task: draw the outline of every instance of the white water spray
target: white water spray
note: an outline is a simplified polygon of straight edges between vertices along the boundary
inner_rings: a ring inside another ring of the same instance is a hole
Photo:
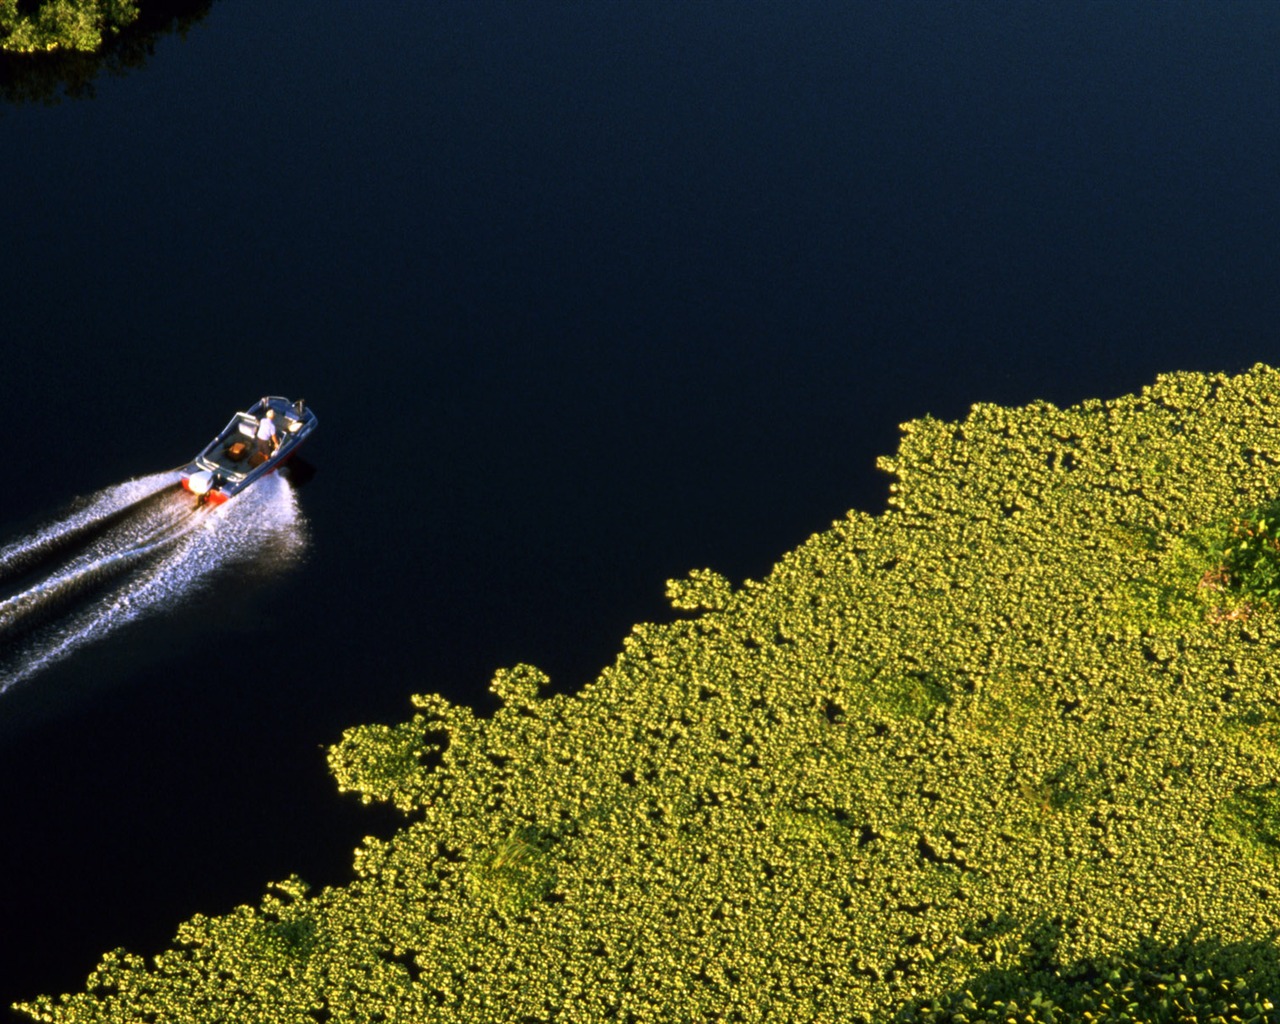
[[[81,648],[152,612],[171,609],[198,593],[220,570],[249,563],[272,571],[296,562],[306,544],[305,525],[290,487],[277,475],[268,476],[223,506],[195,506],[192,496],[174,488],[178,474],[159,474],[112,487],[94,496],[84,507],[0,549],[0,582],[35,565],[40,578],[0,602],[0,694]]]
[[[140,504],[178,482],[180,475],[177,471],[141,477],[103,490],[78,503],[66,514],[41,526],[28,535],[0,548],[0,581],[7,579],[72,544],[80,537],[124,514],[132,507]]]

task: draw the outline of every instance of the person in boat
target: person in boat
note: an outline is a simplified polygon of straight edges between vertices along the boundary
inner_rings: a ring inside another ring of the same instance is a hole
[[[274,421],[275,411],[269,408],[264,415],[259,419],[255,435],[258,451],[269,457],[277,451],[280,444],[278,432]]]

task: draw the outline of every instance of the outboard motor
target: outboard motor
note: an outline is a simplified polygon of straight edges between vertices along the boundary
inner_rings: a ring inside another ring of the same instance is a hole
[[[185,479],[184,483],[187,489],[198,496],[205,497],[214,484],[214,472],[206,470],[194,473]]]
[[[210,503],[219,504],[227,500],[227,495],[219,490],[224,481],[220,471],[199,471],[184,479],[184,485],[191,493],[196,494],[198,498],[197,507]]]

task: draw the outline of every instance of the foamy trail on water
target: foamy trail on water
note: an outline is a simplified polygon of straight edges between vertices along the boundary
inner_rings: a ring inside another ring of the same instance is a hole
[[[38,528],[30,534],[0,548],[0,582],[26,570],[76,541],[88,533],[177,483],[180,478],[180,472],[172,471],[140,477],[102,490],[91,496],[65,515]]]
[[[0,602],[0,637],[11,627],[24,625],[34,615],[88,587],[98,584],[157,552],[199,525],[200,510],[178,504],[189,505],[191,500],[174,495],[175,501],[157,515],[138,516],[136,520],[120,525],[79,555],[57,568],[38,583],[5,600]]]
[[[306,546],[306,529],[291,489],[281,477],[272,474],[224,505],[192,511],[192,498],[184,494],[168,507],[130,518],[36,585],[0,604],[0,629],[22,625],[24,620],[82,588],[92,587],[92,597],[72,604],[19,642],[12,656],[0,657],[0,693],[133,621],[157,611],[173,609],[206,586],[218,573],[232,566],[251,564],[274,571],[295,563]]]

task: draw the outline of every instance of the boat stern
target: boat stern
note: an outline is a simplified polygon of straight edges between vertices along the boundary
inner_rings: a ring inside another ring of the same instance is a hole
[[[211,504],[221,504],[227,500],[229,496],[225,491],[220,488],[221,481],[215,472],[194,465],[184,470],[181,479],[181,483],[184,489],[200,498],[204,502]]]

